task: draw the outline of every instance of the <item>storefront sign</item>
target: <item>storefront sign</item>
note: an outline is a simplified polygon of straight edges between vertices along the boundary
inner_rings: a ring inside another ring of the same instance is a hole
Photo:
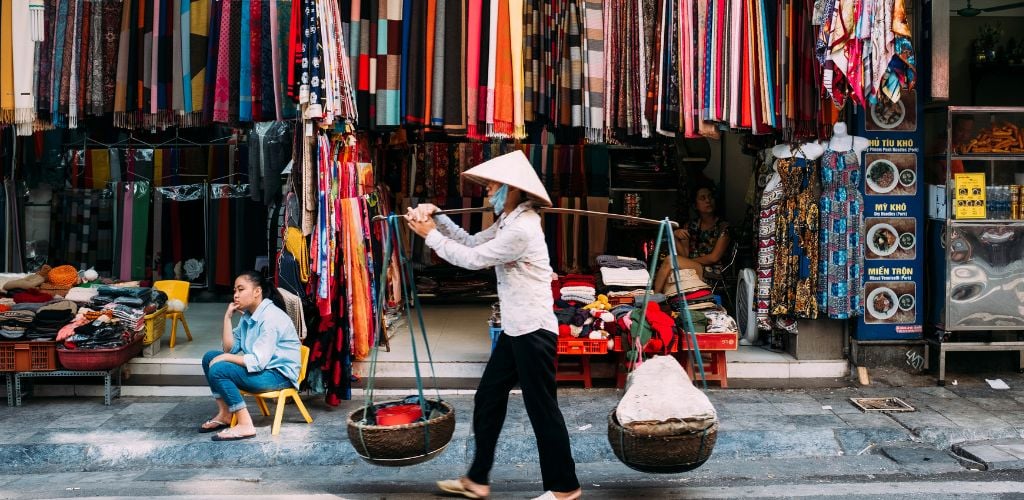
[[[870,140],[863,159],[864,234],[863,296],[864,314],[858,320],[856,336],[859,340],[908,340],[921,338],[924,305],[923,228],[925,190],[922,177],[923,125],[917,120],[922,111],[915,91],[904,91],[899,103],[873,106],[859,113],[858,134]]]
[[[986,219],[986,196],[985,173],[958,173],[954,175],[954,195],[955,219]]]

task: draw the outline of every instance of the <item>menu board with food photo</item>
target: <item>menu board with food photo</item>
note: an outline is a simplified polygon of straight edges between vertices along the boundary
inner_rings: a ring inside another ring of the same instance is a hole
[[[867,153],[865,157],[865,194],[871,195],[910,196],[916,194],[918,182],[916,161],[918,157],[914,154],[898,153],[887,154]]]
[[[916,229],[916,220],[912,218],[867,218],[865,222],[866,238],[866,250],[865,255],[867,259],[879,259],[906,260],[915,258],[917,245],[915,229]]]
[[[922,337],[924,318],[923,309],[916,305],[922,300],[923,288],[915,284],[924,282],[924,251],[918,251],[919,239],[923,233],[926,189],[920,187],[923,161],[924,127],[918,127],[917,118],[923,111],[914,91],[904,89],[898,103],[889,103],[880,95],[878,103],[861,113],[857,132],[869,140],[863,155],[863,191],[864,199],[862,240],[864,260],[862,268],[862,292],[863,313],[858,319],[854,334],[857,340],[916,340]]]
[[[870,282],[865,284],[865,323],[871,323],[901,324],[914,322],[917,316],[916,283],[900,281],[898,282]]]
[[[917,118],[918,112],[916,91],[910,90],[905,90],[900,93],[900,99],[895,102],[890,101],[885,95],[878,96],[876,103],[868,105],[869,109],[865,117],[865,127],[867,131],[888,131],[911,132],[917,130]]]

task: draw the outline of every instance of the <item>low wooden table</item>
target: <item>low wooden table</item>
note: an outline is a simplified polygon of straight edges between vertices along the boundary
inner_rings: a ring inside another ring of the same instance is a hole
[[[704,370],[705,380],[718,382],[722,388],[727,388],[727,369],[726,352],[738,350],[738,333],[732,332],[730,333],[696,333],[697,345],[701,353]],[[696,365],[693,361],[689,346],[689,336],[684,334],[680,348],[673,347],[670,352],[686,370],[691,380],[695,380]],[[625,351],[617,349],[616,380],[618,389],[624,387],[627,373],[625,369]]]

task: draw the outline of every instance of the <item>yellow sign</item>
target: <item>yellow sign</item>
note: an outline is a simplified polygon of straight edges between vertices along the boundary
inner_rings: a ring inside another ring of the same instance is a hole
[[[986,219],[986,189],[984,173],[955,173],[954,178],[954,184],[955,188],[954,201],[955,215],[956,219]]]

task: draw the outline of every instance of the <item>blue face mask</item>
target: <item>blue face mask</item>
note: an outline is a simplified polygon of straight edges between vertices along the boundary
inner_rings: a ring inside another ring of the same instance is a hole
[[[494,207],[496,215],[500,215],[504,208],[508,191],[508,184],[503,184],[493,195],[489,197],[489,201],[492,207]]]

